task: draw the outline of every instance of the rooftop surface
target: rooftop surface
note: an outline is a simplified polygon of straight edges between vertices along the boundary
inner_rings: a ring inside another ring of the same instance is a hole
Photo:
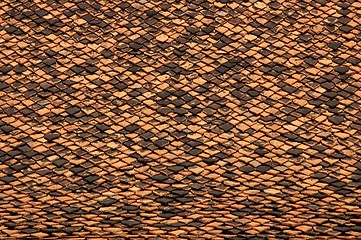
[[[101,239],[309,239],[361,239],[361,112],[361,2],[332,0],[278,1],[177,0],[173,1],[137,0],[1,0],[0,5],[0,239],[64,239],[97,237]]]

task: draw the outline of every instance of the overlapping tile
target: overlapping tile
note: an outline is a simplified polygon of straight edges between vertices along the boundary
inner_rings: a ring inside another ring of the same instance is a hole
[[[361,177],[360,148],[361,58],[360,54],[361,4],[355,0],[343,1],[253,1],[202,0],[190,1],[67,0],[55,1],[4,1],[0,2],[0,204],[0,239],[41,238],[57,239],[77,237],[169,239],[287,239],[291,238],[356,239],[360,237],[360,185]]]

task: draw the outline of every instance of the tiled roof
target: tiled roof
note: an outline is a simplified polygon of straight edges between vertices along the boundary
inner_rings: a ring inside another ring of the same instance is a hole
[[[180,0],[1,0],[0,5],[0,239],[73,238],[190,239],[361,239],[361,224],[361,112],[361,2],[356,0],[280,0],[276,1]]]

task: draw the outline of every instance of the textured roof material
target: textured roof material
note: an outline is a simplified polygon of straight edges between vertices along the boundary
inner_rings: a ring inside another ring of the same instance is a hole
[[[0,239],[112,238],[125,239],[360,239],[361,233],[361,120],[360,106],[361,102],[361,2],[332,0],[279,1],[177,0],[164,1],[156,0],[1,0],[0,5]]]

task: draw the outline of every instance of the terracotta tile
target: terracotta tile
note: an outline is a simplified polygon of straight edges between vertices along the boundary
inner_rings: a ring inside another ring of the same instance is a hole
[[[361,210],[356,203],[359,195],[360,169],[358,154],[360,143],[359,130],[360,81],[359,30],[359,2],[318,1],[313,2],[259,1],[195,1],[191,3],[156,1],[114,1],[72,2],[66,0],[57,5],[40,1],[15,3],[5,0],[0,6],[0,18],[4,24],[0,33],[0,199],[0,239],[21,238],[77,239],[96,238],[169,239],[231,239],[235,238],[304,239],[317,236],[321,239],[357,239],[360,230],[357,218]]]

